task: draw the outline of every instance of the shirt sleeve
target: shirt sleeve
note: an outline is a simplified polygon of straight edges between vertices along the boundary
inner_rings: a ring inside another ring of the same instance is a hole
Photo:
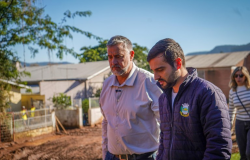
[[[159,140],[159,145],[157,153],[156,160],[162,160],[163,158],[162,157],[164,148],[163,143],[163,133],[161,130]],[[160,96],[158,102],[159,100],[159,108],[160,110],[162,106],[163,108],[163,104],[160,102],[163,102],[163,96]],[[160,127],[162,125],[160,122]]]
[[[232,144],[230,126],[230,122],[227,103],[226,104],[226,99],[224,95],[221,90],[215,89],[214,90],[216,91],[206,90],[202,95],[200,100],[198,101],[202,102],[199,104],[200,108],[200,117],[201,123],[203,127],[203,131],[206,138],[206,147],[203,160],[214,159],[227,159],[229,160],[231,155]]]
[[[232,90],[230,90],[229,95],[229,111],[230,121],[231,127],[231,129],[234,121],[235,115],[235,114],[237,110],[238,109],[234,106],[233,99],[233,94]]]
[[[160,132],[160,142],[159,147],[157,153],[156,160],[162,160],[162,155],[164,147],[163,146],[163,134],[164,133]]]
[[[105,159],[108,149],[107,144],[108,144],[107,131],[107,121],[105,117],[104,113],[101,107],[101,106],[100,104],[101,111],[103,115],[104,119],[103,117],[102,126],[102,152],[103,160]]]
[[[159,105],[159,104],[158,100],[161,94],[162,94],[162,90],[156,85],[156,81],[151,79],[148,79],[147,83],[146,84],[147,92],[152,102],[151,105],[151,110],[153,111],[158,122],[160,123]]]

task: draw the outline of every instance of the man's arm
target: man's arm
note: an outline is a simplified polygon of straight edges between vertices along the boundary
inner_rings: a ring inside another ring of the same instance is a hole
[[[151,106],[151,110],[153,111],[158,122],[160,123],[159,105],[159,101],[158,100],[162,93],[162,90],[156,85],[156,81],[152,80],[153,79],[148,79],[147,84],[146,82],[147,86],[147,92],[152,101]]]
[[[156,119],[157,119],[159,125],[160,123],[160,115],[159,110],[160,104],[160,100],[159,100],[161,96],[162,92],[162,90],[156,85],[156,81],[153,80],[153,78],[149,79],[146,81],[147,87],[146,86],[148,94],[150,97],[152,101],[151,105],[151,109],[154,113]],[[159,141],[159,146],[158,148],[156,160],[161,160],[162,158],[162,153],[164,148],[163,145],[163,134],[164,133],[160,132]]]
[[[102,152],[103,160],[105,160],[106,155],[108,150],[107,143],[108,145],[107,130],[107,121],[105,117],[104,113],[101,107],[101,106],[100,104],[101,111],[103,115],[104,119],[103,117],[102,126]]]
[[[228,109],[225,96],[224,95],[220,89],[214,88],[214,92],[209,89],[204,91],[202,98],[198,100],[201,102],[199,107],[201,112],[200,113],[200,117],[201,123],[203,127],[203,131],[206,138],[206,149],[205,151],[203,160],[212,159],[220,160],[221,159],[225,160],[226,159],[230,159],[231,154],[232,144],[230,128],[230,121],[229,116]]]
[[[163,158],[162,159],[162,154],[164,149],[163,142],[163,133],[161,130],[159,140],[159,147],[158,148],[156,160],[162,160]],[[159,109],[163,107],[163,104],[162,104],[164,96],[162,96],[164,95],[160,96],[158,102],[159,100]],[[160,123],[160,127],[161,127],[161,123]],[[159,121],[160,122],[160,119]]]

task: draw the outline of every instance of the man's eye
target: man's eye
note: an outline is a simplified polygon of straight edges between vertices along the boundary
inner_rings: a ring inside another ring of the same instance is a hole
[[[119,59],[123,57],[124,56],[116,56],[115,58]]]

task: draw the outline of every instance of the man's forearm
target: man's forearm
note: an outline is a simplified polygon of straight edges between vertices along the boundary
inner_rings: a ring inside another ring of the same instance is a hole
[[[107,122],[104,118],[103,120],[102,125],[102,150],[103,160],[104,160],[107,152],[108,151],[107,144],[108,139],[107,138]]]

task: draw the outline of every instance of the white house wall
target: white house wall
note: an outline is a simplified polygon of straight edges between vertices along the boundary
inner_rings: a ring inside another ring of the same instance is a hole
[[[91,97],[96,91],[98,89],[102,88],[104,80],[108,77],[110,76],[110,69],[107,70],[99,74],[98,75],[93,77],[87,81],[88,95],[89,96]]]
[[[46,106],[48,106],[52,104],[52,98],[54,95],[58,95],[59,93],[63,93],[71,97],[72,100],[77,98],[78,99],[84,99],[85,97],[85,82],[81,81],[74,81],[70,80],[72,81],[44,81],[40,82],[40,93],[41,95],[45,95],[45,102]]]
[[[16,86],[12,86],[10,93],[11,97],[11,101],[10,106],[11,106],[10,110],[7,111],[13,111],[11,112],[16,111],[20,111],[21,109],[21,96],[20,89],[15,87]]]

